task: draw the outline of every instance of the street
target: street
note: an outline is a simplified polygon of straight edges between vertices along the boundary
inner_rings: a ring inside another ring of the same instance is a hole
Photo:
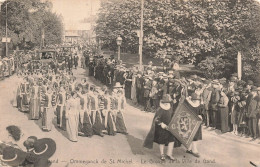
[[[56,127],[56,118],[52,119],[55,126],[50,132],[43,132],[40,127],[41,120],[36,121],[28,120],[27,114],[22,113],[12,106],[12,102],[18,83],[21,79],[15,75],[0,81],[0,137],[7,125],[16,125],[20,127],[24,135],[21,140],[21,144],[28,136],[36,136],[39,138],[48,137],[54,139],[57,145],[57,149],[55,154],[51,158],[54,167],[73,166],[77,167],[82,166],[168,166],[172,166],[199,167],[203,166],[226,167],[237,166],[245,167],[250,166],[249,161],[259,162],[260,148],[259,140],[253,142],[249,142],[249,138],[247,139],[235,136],[231,134],[220,134],[217,132],[203,129],[203,140],[198,142],[198,147],[201,157],[196,158],[186,152],[184,147],[174,149],[173,154],[177,160],[163,163],[160,160],[159,146],[154,143],[154,148],[150,150],[142,147],[143,141],[149,131],[153,117],[153,113],[146,113],[141,111],[141,109],[135,106],[129,100],[124,115],[128,130],[129,135],[118,134],[115,136],[103,136],[105,137],[94,136],[90,138],[80,136],[78,142],[70,142],[67,138],[66,132],[61,130]],[[79,81],[82,77],[87,77],[89,82],[93,83],[97,86],[101,85],[92,78],[88,78],[86,70],[80,69],[74,70],[74,74]]]

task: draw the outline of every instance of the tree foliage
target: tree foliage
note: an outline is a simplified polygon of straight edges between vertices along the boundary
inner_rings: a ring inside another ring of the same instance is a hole
[[[201,0],[202,1],[192,0],[187,1],[179,0],[144,0],[144,40],[143,53],[150,56],[165,57],[166,55],[185,63],[192,62],[196,65],[200,63],[205,63],[209,59],[213,61],[214,59],[223,61],[227,67],[223,69],[225,71],[215,76],[221,76],[227,73],[232,73],[236,71],[236,60],[237,52],[241,51],[243,54],[245,68],[250,65],[250,61],[259,60],[259,49],[260,31],[260,6],[258,2],[254,0],[229,0],[223,1]],[[102,0],[101,7],[97,22],[96,31],[97,37],[103,41],[103,47],[116,50],[116,39],[119,34],[123,39],[122,47],[127,51],[134,52],[138,52],[138,38],[135,30],[140,29],[140,0]],[[257,65],[247,70],[250,70],[244,74],[251,75],[256,71],[260,71]],[[249,56],[252,52],[254,54],[253,59]],[[203,64],[197,67],[205,67]]]
[[[8,36],[12,38],[11,44],[14,49],[17,45],[21,49],[30,49],[36,46],[39,46],[41,42],[41,36],[44,29],[45,35],[45,44],[55,44],[60,43],[62,38],[63,26],[61,17],[51,11],[52,7],[51,3],[47,1],[42,3],[41,0],[22,0],[24,1],[16,0],[10,0],[4,2],[1,7],[1,36],[5,36],[5,22],[7,17],[8,31]],[[7,16],[6,13],[6,3],[8,3],[7,6]]]

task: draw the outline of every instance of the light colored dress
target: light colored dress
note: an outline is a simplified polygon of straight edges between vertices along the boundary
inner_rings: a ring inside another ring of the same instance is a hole
[[[78,132],[79,116],[80,104],[80,100],[79,98],[75,98],[71,97],[68,101],[66,107],[67,111],[66,109],[66,128],[69,140],[74,141],[72,142],[77,142],[78,140]]]
[[[31,96],[29,110],[29,119],[34,119],[38,120],[40,116],[40,105],[39,92],[40,94],[39,89],[39,87],[37,86],[33,86],[31,90]]]
[[[131,93],[131,98],[134,103],[137,103],[136,92],[136,75],[133,75],[132,80]]]
[[[44,101],[45,102],[44,107],[44,109],[42,117],[42,126],[43,130],[51,131],[52,129],[52,120],[54,117],[54,108],[52,106],[52,93],[50,94],[46,93]]]

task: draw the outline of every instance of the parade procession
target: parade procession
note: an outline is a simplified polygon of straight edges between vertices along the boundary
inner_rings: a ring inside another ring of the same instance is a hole
[[[0,49],[0,166],[17,167],[47,167],[116,166],[161,167],[165,166],[190,167],[228,167],[239,166],[243,167],[260,166],[260,30],[260,1],[256,0],[241,1],[237,0],[218,1],[166,0],[79,0],[75,1],[69,0],[0,0],[0,35],[2,42]]]

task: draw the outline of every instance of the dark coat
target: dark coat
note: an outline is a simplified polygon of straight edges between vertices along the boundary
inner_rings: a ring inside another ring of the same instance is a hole
[[[151,89],[152,89],[152,83],[150,80],[148,81],[144,84],[144,97],[149,97]]]
[[[258,97],[256,96],[257,97],[252,98],[249,103],[248,108],[249,119],[250,118],[256,118],[256,117],[258,113],[257,107],[257,103]]]
[[[155,127],[157,122],[156,122],[158,117],[163,114],[163,110],[160,108],[158,108],[153,119],[152,124],[150,130],[145,139],[143,145],[143,147],[150,149],[154,148],[153,147],[153,145],[155,134]],[[178,141],[177,142],[177,138],[175,144],[174,142],[174,147],[178,147],[182,144]]]

